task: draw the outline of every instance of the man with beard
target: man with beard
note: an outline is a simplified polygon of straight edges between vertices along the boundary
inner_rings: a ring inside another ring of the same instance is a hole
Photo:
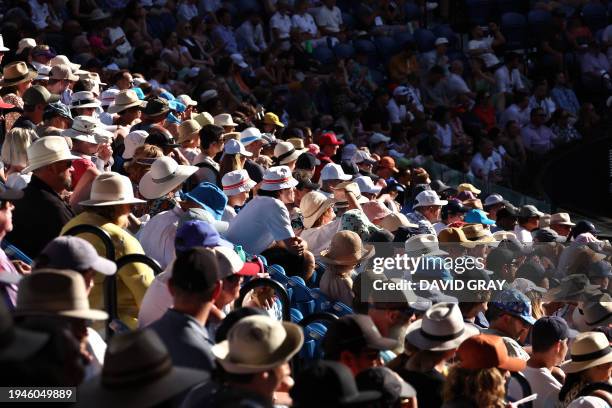
[[[61,198],[65,191],[70,188],[72,180],[72,161],[79,158],[72,155],[64,138],[57,136],[49,136],[37,140],[27,148],[28,165],[23,172],[33,172],[30,183],[24,190],[23,199],[18,202],[13,213],[14,230],[7,236],[7,240],[32,258],[36,257],[45,246],[53,239],[59,235],[62,228],[75,215],[71,207]]]

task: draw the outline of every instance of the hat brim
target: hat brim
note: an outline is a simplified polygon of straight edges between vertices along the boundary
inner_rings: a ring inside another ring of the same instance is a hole
[[[254,365],[252,364],[244,364],[230,360],[229,351],[229,341],[227,340],[218,343],[212,347],[212,353],[216,358],[218,363],[222,366],[225,371],[235,374],[249,374],[267,371],[288,362],[301,348],[303,343],[303,336],[302,329],[293,323],[281,322],[286,332],[286,336],[283,342],[272,354],[268,363]]]
[[[325,250],[320,253],[320,260],[325,263],[329,264],[338,265],[354,265],[362,262],[367,259],[371,258],[375,253],[375,249],[373,245],[365,245],[358,259],[352,260],[338,260],[334,258],[330,255],[329,249]]]
[[[479,334],[481,332],[475,327],[468,324],[464,324],[464,332],[457,338],[445,341],[438,341],[427,338],[422,333],[421,329],[423,321],[422,318],[410,324],[406,333],[405,340],[421,350],[440,351],[445,351],[458,348],[461,343],[468,338]]]
[[[178,186],[179,186],[184,182],[192,175],[200,169],[196,166],[178,166],[178,168],[169,180],[161,183],[153,180],[151,171],[148,171],[142,178],[139,183],[139,192],[141,196],[149,200],[162,197],[169,193]]]
[[[1,86],[5,87],[19,84],[25,82],[33,80],[37,77],[38,73],[37,72],[33,70],[29,70],[27,75],[26,76],[15,81],[7,80],[4,78],[0,80],[0,86]]]
[[[90,108],[97,108],[102,106],[101,103],[102,102],[93,102],[89,103],[81,105],[77,105],[75,106],[71,104],[69,107],[69,109],[73,109]]]
[[[570,374],[575,373],[594,367],[605,364],[612,363],[612,353],[609,353],[604,356],[593,360],[581,362],[577,362],[569,360],[561,364],[560,367],[565,373]]]
[[[47,166],[53,164],[57,162],[68,160],[78,160],[83,158],[67,153],[69,154],[64,154],[55,158],[50,160],[46,160],[36,163],[31,164],[22,170],[23,174],[31,172],[42,167]]]
[[[232,196],[236,195],[243,192],[248,192],[258,184],[253,180],[249,180],[246,184],[237,188],[225,190],[225,188],[223,191],[225,195],[229,197]]]
[[[91,268],[97,272],[102,274],[108,276],[114,275],[117,271],[117,267],[114,262],[102,257],[98,257],[91,265]]]
[[[6,362],[9,361],[22,361],[32,356],[42,349],[49,339],[49,335],[46,333],[29,330],[15,327],[13,341],[6,345],[4,345],[0,351],[0,361]]]
[[[14,314],[16,316],[60,316],[78,319],[89,320],[95,320],[99,321],[108,319],[108,315],[105,311],[94,309],[80,309],[57,311],[28,309],[24,310],[15,309]]]
[[[600,285],[587,285],[584,289],[578,291],[570,292],[564,291],[564,288],[562,286],[558,286],[547,291],[543,298],[544,301],[572,301],[579,300],[585,294],[596,294],[600,292]]]
[[[24,194],[22,190],[10,189],[10,188],[2,192],[0,192],[0,200],[9,201],[14,201],[18,200],[22,198]]]
[[[303,223],[306,228],[312,228],[313,224],[330,208],[334,207],[335,200],[332,198],[328,198],[315,213],[308,217],[304,217]]]
[[[128,406],[132,408],[142,408],[154,406],[184,391],[197,384],[209,380],[210,376],[207,372],[183,367],[173,367],[167,375],[155,381],[149,381],[139,386],[135,385],[118,389],[103,387],[100,374],[78,388],[79,400],[79,405],[93,408],[115,406]]]
[[[421,204],[420,205],[417,201],[417,204],[413,205],[413,209],[414,208],[429,206],[444,206],[448,204],[448,201],[446,200],[439,200],[433,203]]]
[[[147,201],[135,198],[128,198],[130,199],[116,200],[111,201],[99,200],[86,200],[78,203],[79,205],[84,206],[90,206],[95,207],[108,206],[126,204],[143,204],[147,202]]]
[[[273,183],[269,183],[267,184],[264,182],[260,188],[261,190],[266,191],[275,191],[290,188],[297,186],[298,182],[296,179],[292,178],[290,180],[284,183],[277,184]]]
[[[134,107],[146,107],[147,103],[144,101],[138,100],[125,105],[120,105],[114,104],[109,106],[107,110],[107,113],[114,114],[114,113],[118,113],[127,109]]]
[[[284,165],[297,160],[301,154],[305,152],[307,150],[299,150],[296,148],[294,152],[290,155],[287,157],[283,158],[283,160],[278,164],[283,165]]]

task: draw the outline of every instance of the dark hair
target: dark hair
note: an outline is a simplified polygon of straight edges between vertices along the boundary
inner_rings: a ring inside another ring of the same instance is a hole
[[[224,131],[221,127],[214,125],[205,125],[199,132],[200,144],[202,149],[208,149],[212,143],[218,143],[222,139]]]
[[[276,264],[282,266],[288,276],[298,276],[305,278],[305,273],[306,261],[305,257],[293,254],[288,251],[284,248],[274,247],[265,250],[261,253],[267,260],[269,265]]]
[[[272,191],[260,189],[257,191],[257,195],[260,196],[266,197],[270,197],[278,199],[280,198],[280,191],[282,190],[276,190]]]
[[[113,75],[112,80],[113,84],[116,84],[119,80],[123,79],[123,78],[126,73],[130,73],[130,71],[126,69],[121,69],[123,70],[120,70],[116,73]]]

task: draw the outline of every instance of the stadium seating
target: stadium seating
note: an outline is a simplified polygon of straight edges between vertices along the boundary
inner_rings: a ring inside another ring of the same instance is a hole
[[[507,13],[502,16],[501,25],[501,30],[506,40],[505,46],[506,50],[512,51],[519,50],[523,50],[527,48],[528,29],[527,21],[524,15],[517,13]]]

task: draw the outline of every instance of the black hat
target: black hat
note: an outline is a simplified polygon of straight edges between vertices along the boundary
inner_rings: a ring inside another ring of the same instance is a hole
[[[509,264],[513,261],[515,257],[512,251],[502,248],[495,248],[488,254],[487,259],[487,268],[496,272],[500,271],[500,270],[503,265]]]
[[[172,270],[172,277],[169,279],[172,285],[185,291],[192,293],[207,291],[216,285],[220,278],[220,274],[216,256],[214,251],[210,249],[201,247],[197,247],[178,254],[174,262]]]
[[[312,191],[318,191],[320,187],[318,183],[313,183],[310,179],[306,178],[302,178],[304,179],[298,179],[298,183],[295,188],[299,190],[308,189]]]
[[[297,159],[295,167],[296,169],[309,170],[315,168],[317,164],[317,160],[315,156],[309,152],[305,152],[300,155]]]
[[[399,401],[406,398],[416,397],[416,390],[396,373],[387,367],[373,367],[360,372],[355,379],[360,390],[364,391],[368,390],[381,392],[382,396],[382,403],[386,406],[398,406]]]
[[[179,147],[181,146],[174,141],[169,133],[161,131],[157,131],[153,130],[147,137],[145,140],[145,144],[153,145],[157,146],[161,148],[172,148]]]
[[[440,180],[433,180],[430,184],[432,190],[436,191],[438,193],[449,190],[454,190],[456,189],[452,187],[447,185],[442,181]]]
[[[565,237],[561,236],[555,231],[549,228],[540,228],[533,232],[533,237],[534,241],[542,243],[550,243],[554,242],[561,243],[566,241]]]
[[[597,231],[593,223],[588,221],[582,220],[579,221],[575,223],[577,224],[573,227],[572,232],[572,234],[574,237],[582,233],[591,233],[596,236],[597,232]]]
[[[323,341],[323,345],[324,353],[328,356],[339,355],[341,351],[352,349],[361,349],[368,348],[378,350],[389,350],[393,349],[397,346],[398,342],[393,339],[383,337],[378,330],[369,316],[357,314],[343,316],[330,324],[326,335]]]
[[[443,220],[449,216],[447,215],[460,214],[465,213],[469,211],[469,208],[465,207],[462,203],[456,200],[448,200],[448,203],[442,207],[442,211],[441,216]]]
[[[344,365],[337,362],[320,360],[315,362],[297,375],[294,387],[290,390],[290,394],[293,400],[293,406],[299,408],[309,408],[314,407],[323,408],[346,407],[378,401],[381,397],[381,393],[377,391],[359,391],[356,383],[350,370]]]

